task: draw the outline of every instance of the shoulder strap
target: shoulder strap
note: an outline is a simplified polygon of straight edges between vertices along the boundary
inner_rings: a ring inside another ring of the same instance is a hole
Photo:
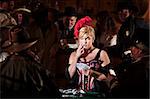
[[[98,64],[101,65],[103,61],[100,59],[99,60],[100,54],[102,50],[100,49],[97,54],[95,58],[96,61],[97,59]]]
[[[99,60],[101,49],[100,49],[97,54],[95,58],[97,60]]]

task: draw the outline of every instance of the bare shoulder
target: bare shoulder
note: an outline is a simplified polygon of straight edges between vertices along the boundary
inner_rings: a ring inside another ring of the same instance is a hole
[[[101,50],[101,53],[99,54],[103,55],[107,55],[107,52],[105,50]]]
[[[109,56],[108,55],[106,51],[105,50],[101,50],[100,55],[100,60],[104,61],[103,62],[102,65],[103,67],[109,64],[110,62]]]
[[[76,56],[76,52],[75,51],[71,53],[69,59],[69,63],[70,65]]]
[[[71,57],[75,57],[76,55],[76,51],[75,51],[71,53],[70,56]]]
[[[103,55],[107,55],[107,52],[106,51],[102,49],[97,48],[95,49],[97,53],[100,49],[100,56]]]

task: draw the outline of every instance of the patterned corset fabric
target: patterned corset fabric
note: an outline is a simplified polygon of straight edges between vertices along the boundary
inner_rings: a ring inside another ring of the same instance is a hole
[[[79,70],[78,68],[78,72],[77,72],[79,76],[79,83],[78,81],[79,88],[80,88],[86,91],[92,91],[92,90],[94,87],[94,77],[88,76],[85,75],[83,70]],[[93,59],[88,62],[83,62],[80,60],[78,60],[78,63],[83,63],[88,65],[91,69],[96,71],[101,72],[101,65],[102,61],[98,60],[97,56],[100,54],[100,51],[99,51],[94,59]]]

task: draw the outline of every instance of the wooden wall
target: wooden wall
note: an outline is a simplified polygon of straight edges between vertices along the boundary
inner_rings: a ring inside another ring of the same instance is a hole
[[[63,11],[66,6],[72,6],[76,8],[78,10],[88,9],[92,9],[94,13],[98,11],[105,10],[111,11],[115,10],[117,2],[117,0],[46,0],[44,1],[48,3],[44,3],[51,7],[56,7],[56,2],[58,3],[59,9],[59,10]]]
[[[115,11],[115,10],[117,6],[117,2],[124,1],[128,1],[126,0],[37,0],[40,1],[46,5],[46,6],[56,8],[61,11],[63,11],[66,6],[72,6],[76,8],[77,10],[81,10],[82,11],[85,9],[90,9],[94,12],[92,13],[95,13],[99,11],[105,10],[110,11]],[[145,13],[147,9],[149,4],[149,0],[131,0],[129,1],[133,1],[140,11],[140,14],[143,15],[145,14],[143,13]],[[22,5],[29,2],[30,1],[32,0],[16,0],[15,0],[17,4],[21,4]],[[34,1],[36,0],[33,0]]]

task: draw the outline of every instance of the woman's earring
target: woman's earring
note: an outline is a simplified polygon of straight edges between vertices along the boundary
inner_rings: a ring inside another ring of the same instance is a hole
[[[94,40],[91,42],[94,43]]]

